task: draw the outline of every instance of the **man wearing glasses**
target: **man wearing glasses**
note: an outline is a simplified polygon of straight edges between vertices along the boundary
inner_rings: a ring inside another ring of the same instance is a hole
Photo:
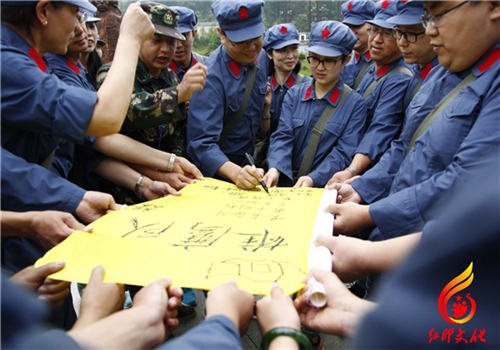
[[[345,170],[335,173],[330,181],[337,182],[342,182],[362,173],[377,163],[382,155],[389,147],[391,142],[400,131],[404,118],[404,110],[403,101],[412,73],[410,69],[406,66],[392,33],[393,24],[387,22],[387,19],[396,15],[396,1],[383,0],[376,3],[376,14],[373,20],[367,21],[370,25],[368,29],[370,53],[374,63],[368,70],[356,91],[365,98],[367,107],[366,132],[357,149],[353,161]]]
[[[204,90],[194,94],[190,104],[187,126],[187,152],[192,160],[200,169],[205,176],[216,176],[234,182],[239,188],[252,189],[262,181],[263,169],[257,170],[248,165],[243,166],[246,158],[245,153],[253,154],[254,148],[253,140],[261,124],[261,115],[267,90],[267,64],[263,47],[264,24],[262,20],[264,1],[226,1],[216,0],[212,6],[212,11],[219,24],[218,30],[222,44],[205,62],[209,72]],[[247,99],[245,93],[250,94]]]
[[[442,208],[451,204],[444,199],[450,194],[467,185],[472,177],[482,175],[479,169],[489,162],[488,158],[500,151],[500,106],[498,98],[500,93],[500,1],[466,2],[438,1],[426,1],[424,7],[426,14],[420,18],[441,66],[436,67],[417,95],[424,93],[426,97],[421,108],[415,111],[408,109],[406,118],[421,118],[422,122],[411,138],[401,165],[389,179],[393,180],[377,185],[381,195],[370,205],[359,205],[370,200],[362,197],[348,185],[337,186],[342,197],[342,204],[331,206],[329,210],[336,215],[335,229],[337,233],[352,235],[366,228],[376,226],[370,236],[370,240],[380,240],[420,231],[427,222],[437,219]],[[424,106],[435,106],[430,113]],[[356,186],[357,180],[352,185]]]

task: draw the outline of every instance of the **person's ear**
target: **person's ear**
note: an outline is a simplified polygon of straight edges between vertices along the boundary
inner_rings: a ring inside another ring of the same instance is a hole
[[[225,45],[226,43],[226,39],[227,39],[225,35],[221,29],[219,28],[221,27],[217,27],[217,31],[220,37],[221,43],[221,44]]]
[[[274,59],[273,58],[272,55],[272,51],[271,50],[266,52],[267,56],[269,59],[270,60]]]
[[[500,2],[498,1],[491,1],[489,2],[490,10],[490,18],[492,21],[496,21],[500,19]]]
[[[196,29],[195,28],[192,32],[193,39],[196,37],[198,30]]]
[[[54,8],[50,5],[50,1],[46,0],[42,0],[37,3],[36,8],[36,17],[38,21],[42,26],[46,26],[48,23],[49,12]]]
[[[348,55],[344,58],[344,59],[342,63],[342,68],[344,68],[350,61],[352,57],[352,53]]]

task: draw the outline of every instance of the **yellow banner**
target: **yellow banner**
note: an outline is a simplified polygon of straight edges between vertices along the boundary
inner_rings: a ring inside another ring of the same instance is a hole
[[[36,266],[59,260],[66,260],[66,268],[52,276],[57,279],[87,283],[93,268],[101,263],[106,269],[105,281],[136,285],[146,285],[160,278],[171,277],[174,285],[208,290],[233,278],[237,280],[239,287],[253,294],[268,294],[272,282],[280,283],[286,294],[292,294],[302,287],[301,280],[307,273],[308,252],[318,205],[324,190],[308,188],[297,189],[287,188],[271,188],[269,196],[265,191],[246,191],[226,182],[208,178],[185,187],[180,197],[170,196],[129,207],[109,214],[91,224],[95,233],[76,232],[37,261]]]

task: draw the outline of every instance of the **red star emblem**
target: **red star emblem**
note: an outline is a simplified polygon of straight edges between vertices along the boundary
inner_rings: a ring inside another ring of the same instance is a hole
[[[332,33],[327,29],[329,28],[325,28],[322,32],[322,38],[326,38]]]
[[[240,18],[241,19],[247,19],[248,17],[248,9],[247,9],[243,7],[242,7],[239,12]]]
[[[352,10],[353,4],[350,2],[349,1],[347,8],[349,11]]]
[[[409,1],[407,0],[402,0],[402,3],[405,4]]]
[[[388,5],[389,7],[390,2],[388,0],[384,0],[381,5],[381,6],[383,9],[387,9]]]
[[[456,296],[457,301],[461,301],[462,297],[458,295],[457,298]]]
[[[280,30],[280,31],[282,34],[286,34],[288,31],[286,27],[284,26],[282,26]]]

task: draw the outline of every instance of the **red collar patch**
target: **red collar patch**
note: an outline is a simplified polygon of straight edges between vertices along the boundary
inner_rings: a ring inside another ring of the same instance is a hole
[[[79,67],[76,66],[72,61],[68,59],[67,62],[67,66],[72,70],[78,75],[80,74],[80,70]]]
[[[387,9],[388,5],[389,7],[390,2],[388,0],[384,0],[381,5],[381,8],[386,9]]]
[[[192,64],[193,66],[197,64],[197,61],[195,57],[193,56]]]
[[[340,95],[340,92],[338,88],[336,88],[332,93],[330,96],[330,101],[334,104],[336,103]]]
[[[355,59],[356,63],[359,62],[360,56],[359,55],[355,53],[354,56],[355,54]]]
[[[351,9],[352,11],[353,5],[350,1],[347,6],[347,8],[350,12]]]
[[[500,57],[500,50],[499,48],[495,48],[488,56],[484,62],[478,68],[481,73],[485,71],[491,67]]]
[[[422,81],[425,81],[429,73],[432,69],[433,67],[431,62],[429,62],[422,70],[420,73],[420,74]]]
[[[382,76],[388,72],[389,70],[388,66],[386,65],[383,66],[383,67],[378,70],[376,74],[377,78],[381,77]]]
[[[332,33],[327,29],[329,28],[325,28],[322,32],[322,38],[328,38],[328,36]]]
[[[272,87],[275,88],[277,87],[277,81],[275,77],[273,76],[271,80]]]
[[[286,34],[288,31],[287,27],[283,26],[282,26],[280,30],[280,31],[282,34]]]
[[[235,61],[231,61],[229,65],[229,67],[235,76],[239,76],[241,70],[240,69],[236,63]]]
[[[169,63],[169,68],[175,73],[177,73],[178,69],[178,68],[176,64],[172,59]]]
[[[239,12],[240,18],[241,19],[248,19],[248,9],[247,9],[243,7],[241,7]]]
[[[32,46],[28,52],[28,55],[34,60],[38,67],[42,72],[45,72],[47,68],[47,66],[41,57],[36,50],[35,50]]]
[[[288,87],[292,87],[295,80],[296,79],[292,76],[294,75],[290,75],[290,76],[287,81],[286,84]]]
[[[369,51],[365,54],[365,57],[368,61],[371,60],[371,55]]]
[[[309,87],[306,92],[306,94],[304,98],[305,99],[309,99],[311,97],[312,91],[312,86],[309,86]]]

